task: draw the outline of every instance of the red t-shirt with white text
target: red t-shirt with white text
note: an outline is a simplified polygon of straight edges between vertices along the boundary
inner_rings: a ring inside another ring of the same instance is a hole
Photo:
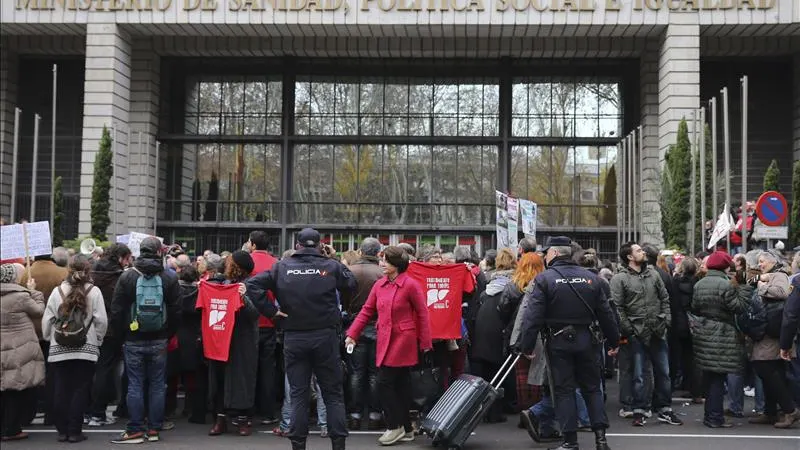
[[[201,281],[199,287],[196,308],[202,310],[202,336],[204,355],[207,359],[228,362],[232,334],[235,324],[236,312],[243,307],[243,301],[238,291],[240,286],[236,284],[226,285]]]
[[[433,339],[461,339],[462,302],[464,293],[472,293],[475,287],[474,278],[466,264],[435,265],[418,262],[413,262],[408,267],[407,273],[419,283],[426,295],[430,323],[431,335]]]

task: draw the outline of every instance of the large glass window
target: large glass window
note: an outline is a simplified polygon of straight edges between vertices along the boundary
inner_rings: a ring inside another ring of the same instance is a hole
[[[428,136],[496,136],[499,132],[499,83],[490,79],[460,80],[431,80],[408,78],[345,78],[313,77],[298,79],[295,90],[295,130],[300,135]]]
[[[295,221],[305,223],[416,224],[439,224],[490,225],[492,220],[491,208],[497,173],[497,146],[333,145],[300,145],[295,148],[293,174],[294,183]]]
[[[187,134],[210,135],[279,135],[281,130],[281,84],[279,80],[263,77],[201,77],[190,80],[185,117],[185,130]]]
[[[514,81],[513,89],[512,124],[512,132],[514,136],[525,137],[535,137],[580,138],[585,137],[612,138],[620,135],[621,125],[621,112],[619,84],[615,82],[601,82],[576,78],[533,78]]]

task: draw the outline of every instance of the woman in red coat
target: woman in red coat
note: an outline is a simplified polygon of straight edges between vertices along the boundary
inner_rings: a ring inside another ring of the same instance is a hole
[[[378,315],[377,324],[376,363],[378,369],[378,388],[387,424],[387,430],[379,439],[380,445],[392,445],[399,441],[413,441],[414,437],[409,415],[411,396],[411,368],[418,364],[418,351],[428,352],[432,346],[426,299],[419,284],[405,273],[409,263],[409,256],[400,247],[386,247],[381,263],[385,276],[376,282],[359,314],[347,332],[346,344],[348,348],[356,343],[364,327],[377,311]]]

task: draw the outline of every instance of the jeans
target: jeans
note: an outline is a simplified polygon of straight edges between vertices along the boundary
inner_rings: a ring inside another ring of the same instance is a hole
[[[90,361],[77,359],[51,363],[51,367],[54,372],[54,387],[53,418],[58,434],[70,436],[80,436],[82,432],[83,418],[89,407],[92,378],[95,371],[95,363]]]
[[[529,411],[536,416],[540,424],[540,433],[546,436],[551,435],[557,430],[558,425],[555,419],[555,409],[551,397],[547,395],[542,397],[542,400],[530,408]],[[591,425],[587,407],[579,388],[576,392],[576,400],[578,411],[578,428],[590,427]]]
[[[796,344],[796,358],[792,359],[787,366],[787,377],[793,390],[792,393],[796,404],[800,406],[800,344]]]
[[[316,375],[327,411],[327,422],[330,438],[347,437],[346,418],[343,390],[343,371],[339,345],[340,339],[337,330],[332,328],[310,331],[284,331],[284,344],[285,366],[290,385],[291,407],[291,421],[288,435],[295,440],[304,440],[308,436],[309,390],[312,379],[312,375]]]
[[[633,349],[631,343],[625,345],[621,345],[618,353],[619,379],[619,398],[622,409],[626,411],[633,411],[634,358]],[[645,398],[648,402],[647,409],[650,410],[650,400],[652,399],[653,381],[651,364],[649,360],[645,360],[644,378],[645,388]]]
[[[259,328],[258,363],[258,369],[256,393],[256,406],[258,414],[265,418],[274,418],[277,406],[276,381],[276,333],[275,328],[265,328]]]
[[[163,425],[166,393],[167,339],[146,341],[128,341],[123,346],[123,352],[128,379],[127,404],[129,419],[127,426],[127,431],[132,432],[151,430],[160,430]],[[146,384],[147,386],[148,405],[147,424],[145,426],[145,411],[144,390]]]
[[[292,412],[289,382],[288,375],[285,379],[285,394],[281,412],[281,420],[279,426],[282,431],[287,431],[291,423],[291,416]],[[320,427],[327,426],[327,413],[325,405],[319,385],[315,379],[314,383],[314,387],[317,397],[317,410],[318,424]]]
[[[671,382],[669,370],[669,359],[668,346],[665,339],[653,337],[648,343],[643,343],[637,338],[631,338],[634,356],[634,371],[633,393],[634,401],[633,408],[635,413],[645,413],[648,409],[649,399],[646,392],[645,375],[645,361],[650,361],[653,367],[654,387],[652,402],[652,408],[659,412],[671,411]]]
[[[703,384],[705,396],[704,411],[704,422],[713,425],[720,425],[725,421],[723,409],[726,374],[704,371],[703,376]]]
[[[122,341],[113,337],[107,337],[103,342],[100,348],[100,354],[97,363],[95,367],[94,382],[92,389],[92,401],[90,411],[91,415],[96,418],[106,419],[106,411],[109,404],[117,399],[117,393],[116,384],[118,376],[117,367],[122,358]]]
[[[734,414],[744,414],[744,388],[748,380],[752,377],[752,383],[755,390],[755,410],[758,412],[764,412],[765,404],[764,388],[762,380],[752,372],[752,366],[748,364],[745,370],[744,374],[728,374],[726,379],[728,399],[729,403],[728,407]]]
[[[381,410],[378,392],[378,371],[376,365],[376,341],[367,337],[362,334],[359,344],[353,349],[353,353],[347,356],[351,370],[349,377],[349,394],[348,411],[351,416],[358,418],[364,411],[365,406],[368,406],[370,414],[380,414]]]

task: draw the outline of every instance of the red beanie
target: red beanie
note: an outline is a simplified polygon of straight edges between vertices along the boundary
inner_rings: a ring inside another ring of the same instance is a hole
[[[714,270],[725,271],[733,266],[733,261],[730,255],[725,252],[721,251],[716,251],[709,256],[705,266],[710,270]]]

